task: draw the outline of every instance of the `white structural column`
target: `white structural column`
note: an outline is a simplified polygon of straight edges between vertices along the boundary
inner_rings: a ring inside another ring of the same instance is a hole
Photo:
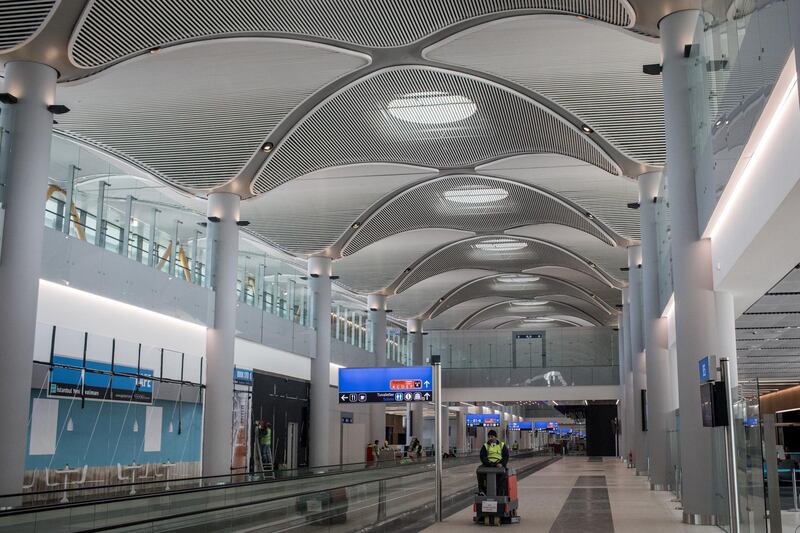
[[[468,407],[464,405],[458,406],[456,422],[456,436],[455,443],[457,451],[460,453],[466,452],[467,445],[466,430],[466,415],[468,412]]]
[[[626,370],[625,343],[624,337],[626,334],[624,326],[624,316],[619,316],[618,341],[618,366],[620,391],[620,402],[618,405],[617,417],[619,429],[619,445],[618,454],[620,458],[625,458],[628,450],[628,428],[625,411],[627,405],[626,386],[627,374]]]
[[[676,343],[680,418],[679,439],[681,455],[683,518],[686,523],[711,524],[715,520],[713,500],[714,488],[712,469],[712,432],[701,425],[700,392],[697,370],[699,359],[716,352],[717,342],[710,241],[700,239],[693,154],[688,65],[684,55],[685,45],[693,43],[695,32],[701,19],[699,10],[686,10],[669,15],[660,21],[663,68],[662,72],[665,108],[667,159],[666,169],[670,196]]]
[[[376,366],[381,367],[386,366],[386,299],[385,295],[377,294],[368,294],[369,319],[371,327],[372,342]],[[377,440],[383,445],[386,433],[386,425],[385,406],[382,404],[370,404],[370,442]]]
[[[643,428],[643,421],[646,415],[643,411],[642,391],[646,389],[646,374],[643,336],[641,268],[641,246],[628,246],[628,277],[629,285],[628,292],[630,312],[629,316],[631,349],[630,349],[633,378],[633,401],[635,418],[633,423],[634,455],[637,476],[646,473],[648,452],[647,443],[647,435]]]
[[[314,256],[308,259],[309,285],[312,294],[316,335],[316,356],[311,360],[310,418],[309,429],[310,451],[309,463],[313,467],[329,465],[334,462],[331,452],[334,448],[329,441],[331,433],[331,414],[333,394],[330,387],[331,327],[331,284],[332,262],[330,257]]]
[[[411,340],[412,362],[413,366],[423,366],[423,321],[420,319],[410,319],[407,323],[407,332]],[[423,410],[424,404],[421,402],[413,402],[408,404],[407,417],[406,440],[410,443],[412,437],[416,437],[422,441],[423,421]]]
[[[209,234],[212,238],[211,247],[212,286],[214,290],[214,313],[212,322],[207,329],[206,348],[206,379],[202,459],[202,471],[204,476],[229,474],[232,460],[232,433],[234,350],[236,328],[238,247],[239,233],[237,223],[239,219],[240,197],[232,193],[211,193],[208,197]]]
[[[658,282],[658,255],[655,207],[654,199],[657,194],[661,176],[658,171],[639,176],[642,265],[641,278],[643,312],[642,312],[646,367],[647,409],[648,428],[647,441],[649,456],[649,472],[651,487],[655,490],[667,490],[670,472],[668,461],[666,424],[667,408],[667,390],[669,374],[667,343],[667,328],[666,319],[660,318],[660,312]]]
[[[626,436],[627,442],[626,458],[630,455],[634,455],[634,463],[630,466],[635,466],[636,446],[636,425],[635,408],[636,398],[634,392],[634,380],[631,334],[631,316],[630,293],[629,288],[623,288],[622,290],[624,333],[624,344],[625,364],[624,368],[625,376],[625,391],[626,403],[624,407],[627,430]]]
[[[0,439],[0,494],[18,493],[22,491],[27,437],[27,430],[39,282],[42,257],[44,224],[43,218],[48,180],[53,115],[46,108],[54,103],[57,74],[55,70],[45,65],[25,62],[10,62],[5,65],[5,82],[3,91],[16,97],[18,102],[4,109],[3,126],[9,132],[9,150],[3,150],[7,158],[7,178],[5,190],[5,218],[0,259],[0,297],[6,310],[0,322],[0,423],[3,430]]]

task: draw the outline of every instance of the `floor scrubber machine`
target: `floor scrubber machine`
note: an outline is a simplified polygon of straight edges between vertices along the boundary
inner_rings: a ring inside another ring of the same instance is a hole
[[[484,485],[482,480],[485,475],[485,486],[480,486],[475,498],[473,507],[474,515],[473,520],[479,524],[497,526],[510,523],[517,523],[521,520],[517,513],[518,506],[517,477],[516,471],[512,468],[504,468],[500,466],[479,466],[477,472],[479,479],[479,485]]]

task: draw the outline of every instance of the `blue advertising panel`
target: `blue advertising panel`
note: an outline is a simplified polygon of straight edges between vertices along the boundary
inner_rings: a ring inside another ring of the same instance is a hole
[[[466,414],[466,423],[467,427],[500,427],[500,415],[494,414]]]
[[[113,369],[115,373],[131,374],[134,376],[111,376],[112,367],[110,363],[100,362],[87,359],[84,367],[82,359],[59,356],[53,356],[53,364],[72,368],[54,367],[50,374],[50,381],[48,389],[48,396],[55,397],[84,398],[90,400],[108,400],[141,403],[152,403],[153,397],[153,385],[152,378],[154,374],[153,369],[139,369],[129,366],[114,364]],[[92,370],[99,371],[104,373],[91,372]]]
[[[508,431],[530,431],[534,428],[532,422],[526,421],[519,422],[509,422],[508,427]]]
[[[423,402],[433,400],[433,368],[428,366],[418,367],[384,367],[362,368],[339,368],[339,403],[370,403]]]

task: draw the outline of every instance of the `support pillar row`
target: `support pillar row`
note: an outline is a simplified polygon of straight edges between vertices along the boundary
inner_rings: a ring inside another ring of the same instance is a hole
[[[407,323],[407,333],[411,337],[412,359],[413,366],[423,366],[423,321],[420,319],[410,319]],[[412,437],[416,437],[422,442],[423,420],[423,403],[419,402],[412,402],[408,404],[407,414],[408,412],[407,420],[406,437],[407,443],[410,443]]]

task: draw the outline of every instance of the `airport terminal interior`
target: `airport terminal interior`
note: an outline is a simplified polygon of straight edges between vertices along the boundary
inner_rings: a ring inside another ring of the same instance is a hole
[[[463,532],[491,526],[533,533],[799,532],[800,521],[800,0],[0,0],[0,512],[0,532]]]

